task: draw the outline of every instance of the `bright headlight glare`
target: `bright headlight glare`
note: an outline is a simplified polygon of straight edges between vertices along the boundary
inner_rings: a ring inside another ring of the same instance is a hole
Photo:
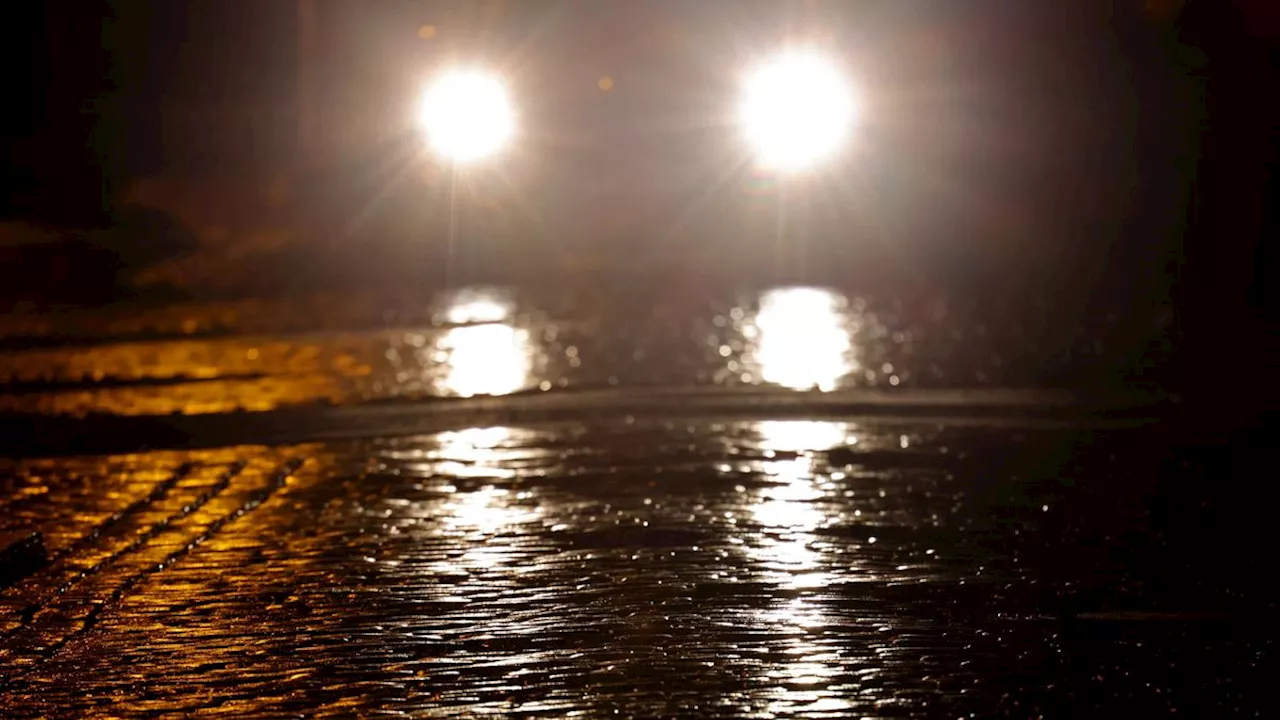
[[[837,152],[843,145],[856,119],[856,105],[852,89],[835,64],[811,50],[791,50],[779,54],[755,66],[745,78],[739,121],[759,165],[770,170],[790,172],[808,169]]]
[[[439,155],[458,162],[473,162],[494,155],[505,147],[515,132],[515,115],[508,93],[500,80],[491,74],[472,69],[454,69],[439,76],[428,87],[419,110],[419,122],[431,149]]]

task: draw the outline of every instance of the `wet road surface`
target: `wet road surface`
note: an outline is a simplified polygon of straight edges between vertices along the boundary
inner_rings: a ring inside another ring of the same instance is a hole
[[[815,717],[1104,716],[1263,717],[1275,645],[1265,505],[1249,494],[1267,454],[1180,435],[1159,417],[1098,412],[1043,423],[1028,414],[1048,396],[1000,390],[1091,378],[1089,358],[1111,363],[1106,333],[1088,329],[1036,334],[981,308],[875,302],[826,291],[790,288],[721,299],[683,296],[641,304],[538,303],[492,290],[469,290],[396,313],[354,301],[326,306],[192,305],[113,319],[98,313],[7,320],[0,404],[10,428],[51,416],[83,433],[114,433],[131,451],[49,457],[9,441],[0,468],[0,538],[41,531],[50,563],[0,591],[0,717],[208,714],[213,716],[556,715]],[[177,412],[229,427],[225,442],[161,441],[125,423]],[[874,409],[923,397],[928,415]],[[301,418],[326,416],[343,432],[313,432]],[[977,393],[940,403],[930,391],[977,387]],[[555,413],[504,411],[547,398]],[[735,388],[763,392],[755,402],[729,402]]]
[[[308,302],[274,303],[251,301],[177,305],[155,310],[71,311],[58,315],[10,316],[0,328],[0,413],[157,415],[257,411],[319,403],[345,404],[376,400],[503,395],[515,392],[608,387],[770,386],[802,390],[1027,387],[1096,385],[1128,387],[1161,380],[1151,371],[1167,358],[1168,315],[1156,314],[1134,321],[1103,313],[1083,323],[1056,322],[1048,298],[1013,306],[971,299],[880,299],[819,288],[777,287],[733,293],[692,287],[518,293],[494,288],[467,288],[416,302],[385,303],[366,298],[318,297]]]
[[[97,713],[246,715],[544,714],[864,717],[1123,714],[1231,717],[1261,713],[1260,683],[1275,649],[1247,576],[1204,560],[1234,541],[1208,516],[1202,529],[1219,536],[1190,538],[1150,499],[1165,454],[1148,430],[1019,430],[1003,426],[705,418],[668,422],[599,417],[544,426],[475,428],[397,439],[5,463],[1,530],[43,528],[53,564],[0,594],[0,711],[7,717]]]

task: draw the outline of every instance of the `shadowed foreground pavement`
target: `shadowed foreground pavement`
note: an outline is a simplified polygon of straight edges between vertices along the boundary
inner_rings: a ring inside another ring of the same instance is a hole
[[[1242,561],[1214,566],[1227,538],[1189,538],[1171,522],[1192,508],[1150,506],[1155,484],[1202,481],[1189,471],[1157,480],[1164,457],[1150,431],[1024,430],[998,425],[703,419],[667,422],[598,417],[572,423],[470,429],[397,439],[5,463],[3,527],[44,527],[53,564],[0,595],[1,710],[8,717],[114,711],[276,715],[293,713],[590,714],[808,716],[1078,715],[1097,711],[1245,717],[1261,708],[1262,668],[1275,649],[1258,606]],[[1208,513],[1204,528],[1221,534],[1227,526]]]

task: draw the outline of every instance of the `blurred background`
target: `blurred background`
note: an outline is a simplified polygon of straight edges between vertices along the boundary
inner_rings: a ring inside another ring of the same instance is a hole
[[[1048,324],[1118,313],[1132,319],[1135,344],[1151,340],[1147,327],[1186,346],[1184,375],[1197,376],[1224,366],[1258,369],[1274,299],[1274,194],[1277,11],[1266,0],[1025,3],[1010,0],[865,2],[493,0],[187,0],[49,0],[6,9],[3,218],[0,240],[5,306],[27,309],[150,298],[285,295],[317,288],[420,290],[475,282],[608,284],[610,278],[658,278],[662,282],[819,282],[937,297],[992,295],[1049,302]],[[736,163],[737,139],[721,114],[746,57],[789,38],[832,46],[854,70],[867,109],[849,158],[822,176],[788,184],[753,175]],[[421,151],[411,115],[431,70],[458,58],[478,59],[507,76],[522,112],[520,149],[499,171],[460,179]]]

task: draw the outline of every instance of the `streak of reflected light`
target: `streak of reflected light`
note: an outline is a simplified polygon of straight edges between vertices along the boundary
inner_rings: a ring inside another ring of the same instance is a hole
[[[469,492],[455,494],[455,499],[446,505],[447,510],[446,521],[452,526],[476,530],[484,534],[492,535],[507,527],[535,520],[540,516],[536,508],[522,507],[518,501],[522,499],[508,489],[491,486],[486,486]]]
[[[775,684],[769,706],[770,713],[785,714],[846,711],[853,706],[843,692],[829,688],[844,673],[844,663],[838,652],[824,642],[823,630],[832,620],[820,603],[808,597],[793,597],[762,612],[759,619],[765,626],[783,634],[781,655],[785,658],[762,673],[771,684]]]
[[[756,341],[754,360],[764,381],[795,389],[833,390],[840,380],[854,370],[851,322],[845,310],[848,301],[839,294],[819,288],[796,287],[775,289],[765,293],[761,298],[754,322]]]
[[[477,290],[462,293],[449,305],[444,318],[451,324],[497,323],[510,320],[514,309],[512,300],[496,292]]]
[[[531,350],[527,332],[505,323],[494,323],[453,328],[440,337],[439,348],[445,355],[446,370],[440,381],[440,390],[446,393],[466,397],[478,395],[501,395],[513,393],[527,386],[531,372]]]
[[[828,687],[837,681],[843,671],[842,658],[823,643],[823,630],[831,622],[820,601],[811,594],[837,582],[836,574],[828,571],[816,531],[831,521],[821,504],[826,495],[815,477],[813,454],[845,443],[849,428],[845,423],[822,421],[775,421],[756,425],[762,451],[797,453],[796,457],[770,460],[761,464],[761,472],[775,481],[762,489],[752,507],[752,516],[765,532],[746,545],[750,557],[765,567],[767,576],[781,587],[802,592],[760,613],[758,621],[771,631],[784,633],[783,659],[765,672],[766,680],[775,685],[768,707],[770,714],[839,713],[848,711],[853,703]]]
[[[506,427],[468,428],[439,435],[441,447],[436,455],[439,460],[434,471],[458,477],[512,478],[515,474],[513,470],[502,466],[500,446],[513,436],[513,431]]]
[[[784,452],[825,451],[846,443],[847,437],[847,429],[843,423],[820,421],[764,421],[755,426],[761,438],[761,444],[764,449]]]
[[[515,435],[511,428],[498,426],[492,427],[478,427],[441,433],[438,437],[442,448],[442,456],[469,461],[481,461],[492,459],[495,455],[494,450]]]
[[[463,545],[467,548],[457,560],[459,567],[476,570],[491,570],[514,564],[524,553],[524,549],[504,543],[485,543],[485,538],[502,534],[519,525],[540,522],[542,509],[532,494],[496,485],[485,486],[465,491],[454,489],[443,508],[442,518],[448,532],[459,532],[470,537]],[[438,452],[441,462],[435,470],[456,477],[491,477],[501,479],[514,477],[514,471],[503,466],[504,453],[503,447],[514,435],[513,429],[503,427],[485,427],[442,433],[439,437],[441,447]]]
[[[532,370],[532,349],[527,331],[510,323],[514,310],[514,300],[499,291],[480,288],[469,288],[461,291],[452,298],[441,314],[448,323],[457,325],[440,336],[433,353],[436,361],[444,363],[444,371],[437,381],[437,387],[442,393],[466,397],[478,395],[500,395],[512,393],[528,386]]]
[[[775,481],[761,490],[751,507],[752,518],[766,531],[749,547],[750,554],[766,568],[772,578],[782,586],[792,588],[821,587],[833,581],[834,575],[821,570],[820,553],[812,547],[818,538],[812,532],[830,521],[819,503],[825,495],[814,479],[814,459],[808,452],[828,449],[845,441],[847,427],[844,423],[820,421],[778,421],[760,423],[756,429],[760,436],[760,448],[765,451],[800,453],[798,457],[765,461],[761,465],[760,472]]]

